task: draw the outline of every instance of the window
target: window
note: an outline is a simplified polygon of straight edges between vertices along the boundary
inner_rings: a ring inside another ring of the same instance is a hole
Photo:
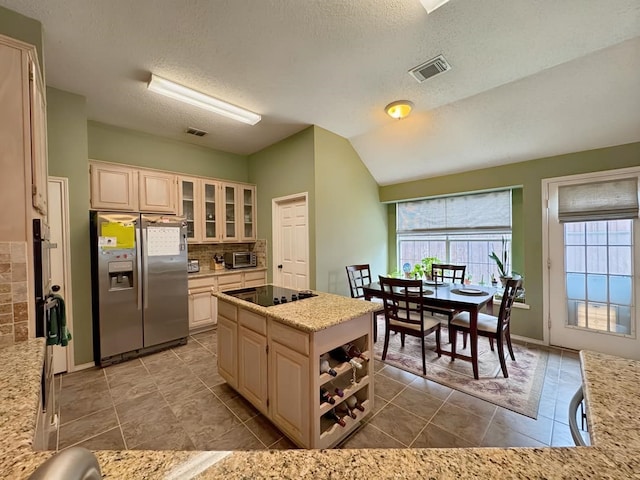
[[[411,267],[425,257],[436,257],[443,262],[467,265],[467,278],[474,283],[489,283],[492,276],[498,277],[498,271],[494,262],[488,256],[493,250],[500,255],[504,238],[509,260],[511,256],[511,190],[504,190],[459,196],[428,199],[420,201],[399,203],[397,207],[397,255],[400,271],[407,264]],[[512,268],[509,261],[508,271]]]

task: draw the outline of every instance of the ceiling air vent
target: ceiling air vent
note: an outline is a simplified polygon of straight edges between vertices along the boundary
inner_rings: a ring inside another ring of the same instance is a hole
[[[200,137],[202,137],[208,134],[208,132],[194,128],[190,127],[188,129],[187,127],[186,133],[189,134]]]
[[[427,79],[450,69],[450,66],[442,55],[438,55],[438,56],[410,70],[409,74],[413,76],[420,84]]]

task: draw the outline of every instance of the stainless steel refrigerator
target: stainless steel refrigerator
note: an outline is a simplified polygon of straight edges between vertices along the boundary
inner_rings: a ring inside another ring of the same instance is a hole
[[[91,212],[92,273],[92,292],[95,362],[103,366],[177,344],[186,343],[188,331],[187,229],[185,220],[180,217],[168,215],[110,212]]]

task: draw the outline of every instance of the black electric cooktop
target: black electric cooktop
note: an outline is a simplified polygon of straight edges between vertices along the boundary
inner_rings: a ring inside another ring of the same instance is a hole
[[[317,295],[308,290],[296,290],[288,288],[271,285],[266,285],[262,286],[226,291],[222,292],[228,295],[265,307],[278,305],[317,296]]]

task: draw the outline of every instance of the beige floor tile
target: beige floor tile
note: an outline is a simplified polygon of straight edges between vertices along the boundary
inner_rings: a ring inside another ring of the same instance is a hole
[[[481,443],[481,447],[544,447],[549,445],[540,442],[530,437],[506,427],[501,426],[500,424],[494,423],[488,429]]]
[[[485,433],[490,422],[490,418],[480,417],[464,409],[448,403],[446,403],[436,414],[432,420],[431,423],[470,442],[475,445],[479,445]]]
[[[59,432],[58,448],[63,449],[85,440],[96,435],[111,429],[117,427],[118,423],[114,406],[107,409],[98,411],[61,426]]]
[[[396,406],[390,403],[381,410],[367,425],[373,425],[406,446],[410,445],[428,422],[426,420]]]
[[[474,447],[475,445],[433,424],[428,424],[417,437],[411,446],[411,448],[465,448]]]
[[[91,450],[125,450],[125,445],[124,440],[119,426],[88,439],[76,445]]]
[[[338,448],[349,449],[380,448],[405,448],[405,446],[401,443],[378,428],[370,424],[367,424],[357,431],[342,443]]]
[[[491,419],[496,411],[496,405],[459,391],[454,391],[450,397],[445,401],[448,403],[464,409],[478,416]]]
[[[437,411],[444,403],[444,401],[431,396],[414,389],[406,388],[392,400],[392,404],[400,407],[428,421],[429,421]]]
[[[386,400],[390,400],[407,387],[402,383],[396,381],[390,378],[380,374],[375,374],[374,381],[374,386],[375,394],[385,399]]]

